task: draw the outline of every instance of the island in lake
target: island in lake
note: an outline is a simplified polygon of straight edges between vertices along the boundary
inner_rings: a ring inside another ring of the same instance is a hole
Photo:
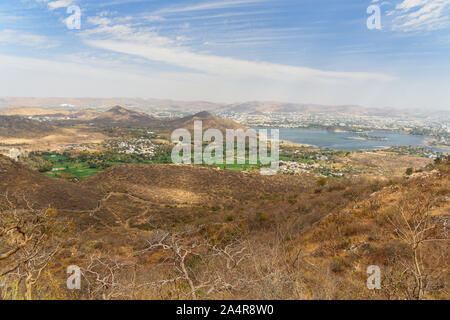
[[[350,139],[358,140],[369,141],[367,140],[376,141],[388,141],[388,138],[386,137],[379,136],[375,136],[367,134],[360,134],[360,135],[353,137],[347,137]]]

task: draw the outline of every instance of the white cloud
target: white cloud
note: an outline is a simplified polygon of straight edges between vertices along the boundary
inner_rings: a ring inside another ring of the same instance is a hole
[[[204,2],[192,5],[186,6],[168,7],[157,11],[158,14],[177,13],[210,10],[214,10],[234,7],[259,3],[267,1],[268,0],[225,0],[223,1],[214,1]]]
[[[138,29],[126,24],[111,25],[100,19],[96,19],[100,25],[96,28],[84,31],[85,43],[90,46],[106,50],[145,58],[152,61],[162,62],[169,65],[196,71],[211,75],[238,78],[260,78],[281,81],[307,81],[322,83],[331,83],[351,81],[390,81],[394,78],[385,74],[366,72],[344,72],[326,71],[305,67],[285,65],[273,63],[252,61],[195,52],[189,48],[181,45],[183,38],[173,40],[166,37],[159,36],[157,32],[152,29]]]
[[[165,18],[160,16],[152,15],[147,15],[149,16],[144,16],[143,19],[144,19],[148,22],[160,22],[165,21]]]
[[[257,77],[280,81],[296,81],[327,82],[364,81],[389,81],[394,78],[384,74],[364,72],[336,72],[326,71],[310,68],[285,65],[263,62],[257,62],[249,61],[227,57],[223,57],[192,52],[188,48],[166,46],[150,45],[121,41],[99,40],[86,40],[87,44],[98,48],[143,57],[153,61],[163,62],[167,64],[180,67],[199,71],[207,74],[237,78],[250,77]]]
[[[0,30],[0,42],[19,44],[20,45],[33,47],[50,48],[55,47],[59,45],[58,41],[51,40],[44,36],[33,34],[20,32],[15,30],[7,29],[3,29],[5,30]]]
[[[104,16],[89,16],[87,19],[88,23],[92,24],[93,25],[105,26],[111,24],[112,22],[112,20],[111,19]]]
[[[47,4],[49,10],[53,10],[61,8],[65,8],[73,4],[76,0],[35,0],[36,2],[41,3],[47,3]]]
[[[324,83],[320,85],[311,81],[286,82],[270,81],[260,78],[246,79],[231,79],[227,77],[185,72],[159,72],[129,68],[125,65],[117,62],[103,63],[99,61],[80,60],[76,59],[72,62],[0,55],[0,96],[73,97],[120,97],[167,98],[179,100],[204,100],[230,102],[256,100],[318,103],[334,105],[341,104],[357,104],[376,107],[385,106],[403,107],[429,106],[447,108],[450,96],[445,83],[437,86],[425,86],[412,82],[402,85],[396,81],[388,83],[372,82],[368,83],[342,84]]]
[[[358,104],[370,106],[448,106],[450,95],[444,81],[436,86],[423,86],[406,81],[402,85],[399,80],[389,75],[375,72],[354,72],[321,70],[313,68],[214,55],[188,47],[185,43],[192,43],[190,38],[181,34],[171,34],[171,38],[160,36],[157,27],[144,27],[144,14],[137,18],[115,17],[113,13],[105,13],[95,17],[88,17],[87,24],[94,27],[79,32],[85,43],[94,48],[106,50],[103,55],[98,55],[98,50],[85,50],[96,57],[97,61],[83,57],[55,57],[54,61],[0,55],[0,95],[18,95],[55,96],[132,96],[166,98],[186,100],[206,100],[232,102],[241,100],[274,100],[331,104]],[[436,12],[434,5],[426,7],[428,0],[405,1],[395,9],[395,17],[405,16],[426,20],[426,13]],[[173,12],[187,12],[223,8],[259,2],[259,1],[237,1],[205,2],[198,5],[166,9],[166,13]],[[168,70],[180,70],[173,72],[157,72],[162,64],[169,66]],[[7,33],[2,36],[12,42],[21,38]],[[259,41],[265,38],[254,36],[241,38],[246,41]],[[147,20],[159,21],[162,17],[153,12]],[[108,63],[100,61],[102,56],[112,57]],[[34,38],[35,43],[45,44],[45,39]],[[233,33],[234,39],[239,34]],[[445,0],[434,0],[439,3]]]
[[[393,30],[407,31],[434,30],[445,28],[449,25],[449,20],[448,15],[450,12],[450,0],[402,0],[395,8],[395,10],[388,12],[388,15],[393,17]]]
[[[56,0],[58,1],[54,1],[48,2],[48,6],[50,10],[52,10],[60,8],[65,8],[71,5],[74,1],[75,0]]]

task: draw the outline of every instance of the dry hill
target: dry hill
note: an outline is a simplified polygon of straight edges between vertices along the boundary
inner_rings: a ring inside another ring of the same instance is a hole
[[[159,120],[147,114],[124,108],[119,106],[115,106],[93,118],[90,122],[105,126],[132,126],[149,127]]]
[[[174,130],[180,128],[186,129],[193,133],[194,127],[194,121],[202,121],[202,130],[204,131],[210,129],[217,129],[223,132],[227,129],[247,129],[234,121],[225,119],[218,117],[207,111],[202,111],[204,112],[197,113],[193,115],[178,119],[173,119],[169,124],[171,130]]]
[[[4,206],[6,200],[3,196],[8,195],[10,201],[16,206],[22,209],[26,208],[26,201],[28,201],[29,205],[36,209],[52,207],[61,210],[93,210],[97,204],[97,199],[101,196],[95,194],[89,188],[59,179],[54,179],[27,168],[20,164],[5,157],[0,155],[0,195],[2,195],[0,201]]]
[[[9,138],[37,138],[56,133],[58,130],[56,127],[48,123],[41,122],[25,118],[18,116],[0,116],[0,137]]]

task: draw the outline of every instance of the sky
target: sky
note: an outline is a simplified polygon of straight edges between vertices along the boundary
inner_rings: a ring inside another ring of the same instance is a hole
[[[0,96],[41,97],[131,97],[211,101],[216,102],[273,101],[339,105],[360,105],[370,107],[450,110],[450,0],[209,0],[1,0],[0,5]]]

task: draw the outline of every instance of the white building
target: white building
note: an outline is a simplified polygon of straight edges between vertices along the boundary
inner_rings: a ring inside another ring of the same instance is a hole
[[[13,148],[9,150],[9,154],[7,156],[10,158],[15,160],[16,162],[18,159],[18,158],[21,154],[20,150],[15,148]]]

